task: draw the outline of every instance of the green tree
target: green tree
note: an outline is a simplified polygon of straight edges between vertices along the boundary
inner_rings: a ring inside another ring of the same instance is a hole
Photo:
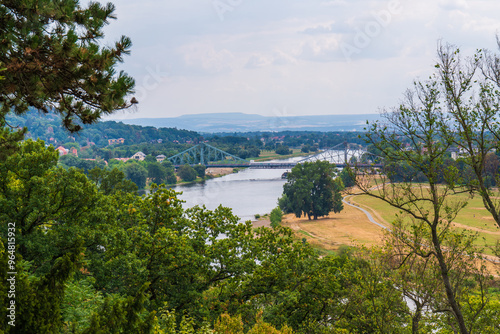
[[[448,164],[448,150],[454,142],[449,137],[448,117],[441,109],[439,84],[433,79],[426,82],[415,82],[413,90],[406,91],[405,98],[399,107],[384,113],[384,121],[372,124],[367,135],[367,141],[382,153],[385,163],[405,164],[413,174],[421,174],[425,181],[412,177],[406,177],[400,180],[393,179],[390,175],[373,176],[369,171],[359,178],[360,170],[352,170],[351,175],[363,193],[382,200],[401,211],[394,222],[392,230],[394,237],[406,246],[401,262],[416,255],[429,265],[433,265],[440,278],[440,293],[434,296],[435,312],[448,317],[451,327],[455,327],[461,334],[470,333],[481,313],[481,305],[476,305],[476,319],[465,319],[463,302],[472,292],[464,288],[465,277],[483,280],[484,276],[478,275],[475,269],[458,260],[464,254],[480,262],[478,251],[474,245],[476,235],[470,231],[453,229],[451,224],[468,201],[466,196],[451,196],[463,193],[469,193],[470,189],[462,186],[463,182],[461,173],[454,164]],[[476,292],[484,297],[486,291],[482,289]],[[408,147],[405,143],[411,143]]]
[[[109,114],[116,110],[129,107],[135,100],[128,102],[124,98],[133,90],[134,80],[122,72],[117,75],[115,71],[117,63],[123,61],[123,56],[129,53],[131,42],[127,37],[123,37],[112,47],[103,47],[100,41],[103,36],[102,28],[114,17],[114,5],[110,3],[104,6],[92,1],[87,8],[82,8],[77,1],[68,1],[56,2],[44,0],[37,4],[36,8],[22,1],[4,1],[0,6],[0,17],[2,17],[2,35],[3,41],[0,47],[0,62],[7,68],[2,73],[4,81],[0,87],[1,117],[1,125],[5,125],[5,115],[12,111],[17,114],[24,113],[31,107],[44,112],[54,111],[62,115],[64,126],[71,131],[78,131],[81,127],[78,123],[88,124],[96,122],[103,114]]]
[[[287,176],[287,182],[284,186],[283,196],[287,201],[281,200],[280,205],[286,213],[290,207],[297,217],[301,217],[302,214],[307,215],[309,219],[327,215],[332,211],[339,212],[343,209],[342,198],[340,192],[340,187],[338,183],[334,181],[336,170],[335,166],[326,161],[318,161],[312,162],[306,162],[295,166]]]
[[[18,324],[14,330],[23,333],[56,333],[62,324],[61,306],[67,281],[85,264],[83,260],[85,248],[91,245],[99,245],[104,243],[107,217],[103,215],[101,210],[113,212],[96,188],[79,170],[73,168],[66,170],[57,166],[58,153],[51,147],[46,148],[43,142],[27,140],[19,146],[19,150],[0,164],[0,228],[2,243],[6,243],[8,224],[15,225],[17,278],[16,301],[19,307],[16,312]],[[5,329],[5,314],[1,313],[0,328]],[[8,269],[3,266],[1,276],[6,279]],[[1,296],[3,305],[7,298],[6,294]]]
[[[126,179],[125,173],[117,168],[113,168],[109,170],[105,169],[101,169],[96,167],[88,172],[88,178],[95,183],[99,190],[108,195],[116,193],[117,191],[121,191],[131,193],[137,193],[138,187],[135,183],[128,179]]]
[[[193,167],[195,170],[198,176],[198,177],[203,178],[205,177],[206,166],[199,164]]]
[[[192,167],[186,164],[181,166],[180,166],[178,170],[178,174],[181,179],[188,182],[193,181],[196,179],[197,175],[196,170]]]
[[[270,214],[271,227],[273,227],[273,228],[277,226],[281,223],[283,214],[282,210],[278,207],[277,207],[273,209]]]
[[[148,178],[153,182],[157,184],[160,184],[165,182],[167,175],[167,171],[165,167],[161,164],[155,161],[154,162],[150,162],[147,166]]]
[[[131,162],[133,163],[126,164],[123,170],[127,178],[136,184],[139,189],[144,189],[146,185],[147,174],[148,172],[146,168],[140,164],[136,162]]]
[[[282,145],[281,144],[277,146],[275,150],[275,153],[281,155],[287,155],[292,153],[292,149],[291,151],[288,146]]]
[[[157,162],[156,157],[151,154],[150,154],[146,156],[144,161],[147,163],[152,163]]]
[[[342,183],[346,188],[351,187],[356,185],[355,180],[352,178],[350,173],[349,172],[348,167],[346,167],[342,169],[342,170],[339,174],[339,178],[341,179]]]

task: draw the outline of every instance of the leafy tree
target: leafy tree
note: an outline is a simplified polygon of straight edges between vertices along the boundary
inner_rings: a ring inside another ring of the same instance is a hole
[[[146,168],[140,164],[136,162],[131,162],[133,163],[126,164],[124,168],[124,172],[127,178],[136,184],[139,189],[144,189],[146,185],[147,174],[148,172]]]
[[[152,163],[157,162],[156,157],[151,154],[150,154],[146,156],[144,161],[147,163]]]
[[[307,215],[309,219],[327,215],[332,211],[339,212],[343,209],[342,198],[339,185],[334,179],[336,172],[335,166],[326,161],[318,161],[312,162],[306,162],[302,164],[297,164],[287,176],[287,182],[284,186],[283,197],[287,200],[281,200],[280,205],[285,212],[290,208],[297,217],[301,217],[302,214]]]
[[[273,209],[270,214],[271,227],[273,227],[273,228],[277,226],[281,223],[282,219],[283,213],[279,207],[277,207]]]
[[[277,146],[275,150],[275,153],[281,155],[287,155],[292,153],[288,146],[285,146],[280,144],[280,145]]]
[[[117,168],[109,169],[111,170],[101,169],[96,167],[88,172],[88,178],[95,183],[99,190],[108,195],[116,193],[117,191],[121,191],[131,193],[137,192],[138,188],[136,184],[130,180],[126,179],[125,173]]]
[[[196,172],[198,177],[203,178],[205,177],[205,174],[206,166],[199,164],[193,167]]]
[[[152,182],[157,183],[155,184],[160,184],[165,182],[167,174],[167,172],[166,168],[155,160],[154,162],[150,162],[147,166],[148,178],[150,178]]]
[[[29,140],[20,145],[18,152],[9,156],[4,162],[0,163],[0,230],[3,244],[6,240],[8,223],[15,224],[16,232],[16,264],[18,268],[16,299],[19,306],[16,313],[18,324],[16,330],[23,333],[54,333],[62,325],[61,310],[66,283],[83,265],[83,256],[86,246],[103,244],[107,216],[102,214],[102,210],[110,209],[93,184],[79,171],[73,168],[66,170],[57,166],[58,153],[51,147],[45,148],[43,141],[34,142]],[[2,278],[10,271],[3,267]],[[3,321],[7,317],[2,317],[0,323],[5,330]],[[7,293],[1,297],[7,299]]]
[[[193,181],[196,179],[197,175],[196,170],[192,167],[186,164],[184,165],[179,167],[178,172],[179,177],[183,180],[188,182]]]
[[[131,42],[127,37],[123,37],[112,47],[102,47],[100,41],[103,36],[102,28],[114,17],[114,6],[110,3],[104,6],[94,2],[86,8],[82,8],[77,1],[64,1],[60,4],[45,0],[38,4],[35,11],[31,6],[19,1],[7,1],[0,4],[1,29],[4,40],[0,47],[0,60],[6,68],[2,73],[4,81],[0,87],[1,125],[5,125],[5,115],[13,110],[17,114],[24,113],[31,107],[44,112],[54,111],[62,115],[64,126],[71,131],[77,131],[82,127],[77,123],[90,124],[98,120],[102,114],[108,114],[118,109],[129,107],[135,100],[128,102],[124,98],[133,90],[134,82],[132,78],[123,73],[115,74],[116,63],[123,61],[123,56],[129,53]]]
[[[448,118],[441,110],[440,93],[436,81],[430,80],[426,82],[415,82],[414,89],[406,92],[404,101],[398,108],[384,113],[384,121],[372,124],[367,135],[367,141],[379,150],[387,163],[404,164],[416,174],[420,174],[426,179],[424,184],[412,176],[401,180],[391,179],[390,175],[374,176],[368,173],[359,178],[360,171],[353,170],[351,175],[363,193],[382,200],[401,211],[394,223],[392,231],[396,239],[406,246],[402,261],[416,255],[429,265],[433,265],[440,278],[440,294],[435,297],[437,304],[434,312],[446,312],[452,325],[462,334],[470,333],[475,319],[466,319],[464,315],[464,307],[461,301],[468,298],[469,290],[457,288],[462,286],[464,277],[479,278],[475,270],[456,259],[466,254],[475,259],[478,251],[474,246],[475,234],[470,232],[453,229],[450,225],[467,202],[467,198],[453,195],[470,192],[462,185],[461,172],[452,164],[447,164],[448,150],[454,142],[449,137]],[[481,305],[476,305],[476,320],[481,314]],[[485,291],[480,289],[479,293],[484,297]],[[412,144],[407,147],[406,142]],[[460,275],[453,274],[460,271]]]
[[[348,167],[345,168],[344,167],[340,173],[339,172],[339,177],[341,180],[343,185],[348,188],[349,187],[355,186],[355,181],[351,176],[348,169],[347,169]]]

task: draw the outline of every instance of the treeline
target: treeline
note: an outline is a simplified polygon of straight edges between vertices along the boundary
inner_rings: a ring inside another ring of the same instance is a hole
[[[61,116],[53,113],[41,114],[33,109],[22,115],[8,114],[6,120],[11,127],[26,127],[28,131],[24,138],[41,139],[55,147],[62,146],[68,149],[75,148],[78,152],[79,157],[90,159],[99,158],[108,161],[114,158],[127,158],[140,151],[146,154],[172,156],[200,142],[206,141],[220,149],[243,159],[258,158],[262,150],[273,151],[281,155],[290,154],[292,148],[301,149],[304,153],[315,152],[319,149],[326,149],[347,142],[362,145],[364,134],[353,132],[320,132],[298,131],[234,133],[200,134],[192,131],[169,128],[159,128],[125,124],[113,121],[105,121],[90,125],[81,125],[83,129],[73,135],[61,126]],[[123,143],[110,144],[108,140],[123,138]]]
[[[108,162],[102,159],[83,159],[70,155],[64,155],[59,158],[59,165],[67,169],[73,167],[79,169],[87,176],[92,179],[97,179],[106,178],[110,180],[124,179],[129,182],[126,189],[133,190],[141,190],[153,183],[158,184],[175,185],[178,180],[177,175],[181,181],[189,182],[194,181],[198,178],[202,180],[209,176],[205,175],[206,166],[202,165],[196,165],[192,167],[188,165],[181,166],[177,172],[171,162],[167,160],[160,163],[153,155],[147,155],[143,161],[139,161],[135,159],[131,159],[125,162],[113,159]]]
[[[198,207],[186,210],[173,190],[155,187],[148,197],[137,196],[121,174],[83,174],[79,169],[58,167],[58,153],[42,143],[27,140],[0,165],[0,215],[2,236],[7,236],[8,223],[15,223],[16,254],[14,267],[9,268],[9,251],[7,239],[3,237],[0,244],[0,278],[6,282],[10,271],[16,270],[14,327],[8,325],[10,312],[6,307],[0,310],[0,329],[8,333],[254,333],[410,333],[416,322],[422,332],[453,332],[455,321],[446,313],[417,312],[405,302],[406,286],[401,287],[401,271],[394,270],[389,249],[355,251],[345,248],[336,255],[320,255],[306,243],[295,239],[292,230],[282,227],[253,229],[250,223],[240,223],[228,208],[220,207],[213,211]],[[480,320],[473,323],[479,333],[496,333],[500,321],[499,295],[491,294],[485,302],[473,297],[482,289],[492,289],[494,281],[482,280],[481,285],[469,279],[466,289],[460,289],[460,294],[469,305],[472,319],[477,305],[482,307]],[[424,291],[433,292],[435,282],[432,274],[423,276],[417,291],[430,302],[440,305],[445,297],[438,293],[424,295]],[[2,305],[9,305],[8,284],[2,284],[0,294]],[[456,264],[466,259],[456,258]]]
[[[197,141],[201,137],[197,132],[172,128],[159,128],[125,124],[120,122],[110,121],[101,122],[90,125],[81,125],[82,129],[76,134],[71,134],[61,126],[61,116],[51,113],[42,115],[35,110],[31,110],[22,115],[9,114],[6,119],[9,124],[14,127],[28,127],[28,132],[25,138],[41,139],[48,143],[56,146],[74,143],[82,147],[93,143],[99,147],[103,147],[108,146],[108,139],[116,139],[123,138],[126,145],[156,142],[159,140],[163,141],[184,143]]]

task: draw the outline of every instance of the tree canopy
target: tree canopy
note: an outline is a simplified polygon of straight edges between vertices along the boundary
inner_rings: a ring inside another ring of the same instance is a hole
[[[326,161],[318,160],[314,162],[307,162],[296,165],[287,176],[287,182],[283,187],[283,197],[279,200],[281,209],[286,212],[293,212],[297,217],[301,217],[302,214],[307,215],[309,219],[327,215],[332,211],[336,212],[340,212],[343,208],[340,183],[334,180],[336,176],[336,169],[334,165]]]
[[[0,5],[0,35],[2,39],[0,46],[0,61],[6,69],[2,73],[4,79],[0,89],[0,122],[4,126],[6,114],[12,111],[17,114],[25,113],[30,106],[44,113],[51,111],[61,114],[64,127],[70,131],[77,131],[81,128],[80,123],[87,124],[94,123],[104,114],[109,114],[119,109],[127,108],[137,101],[133,99],[127,102],[126,98],[132,91],[135,81],[123,72],[116,73],[116,65],[130,52],[131,40],[123,36],[111,47],[102,47],[100,41],[103,36],[102,28],[115,18],[113,4],[102,5],[93,1],[85,8],[81,7],[78,1],[70,0],[53,1],[43,0],[34,5],[25,1],[3,1]]]

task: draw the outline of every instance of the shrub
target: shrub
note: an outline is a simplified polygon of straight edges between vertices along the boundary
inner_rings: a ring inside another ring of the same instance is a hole
[[[282,219],[283,213],[279,207],[275,207],[271,212],[270,217],[271,223],[271,227],[274,228],[276,227],[281,223]]]

